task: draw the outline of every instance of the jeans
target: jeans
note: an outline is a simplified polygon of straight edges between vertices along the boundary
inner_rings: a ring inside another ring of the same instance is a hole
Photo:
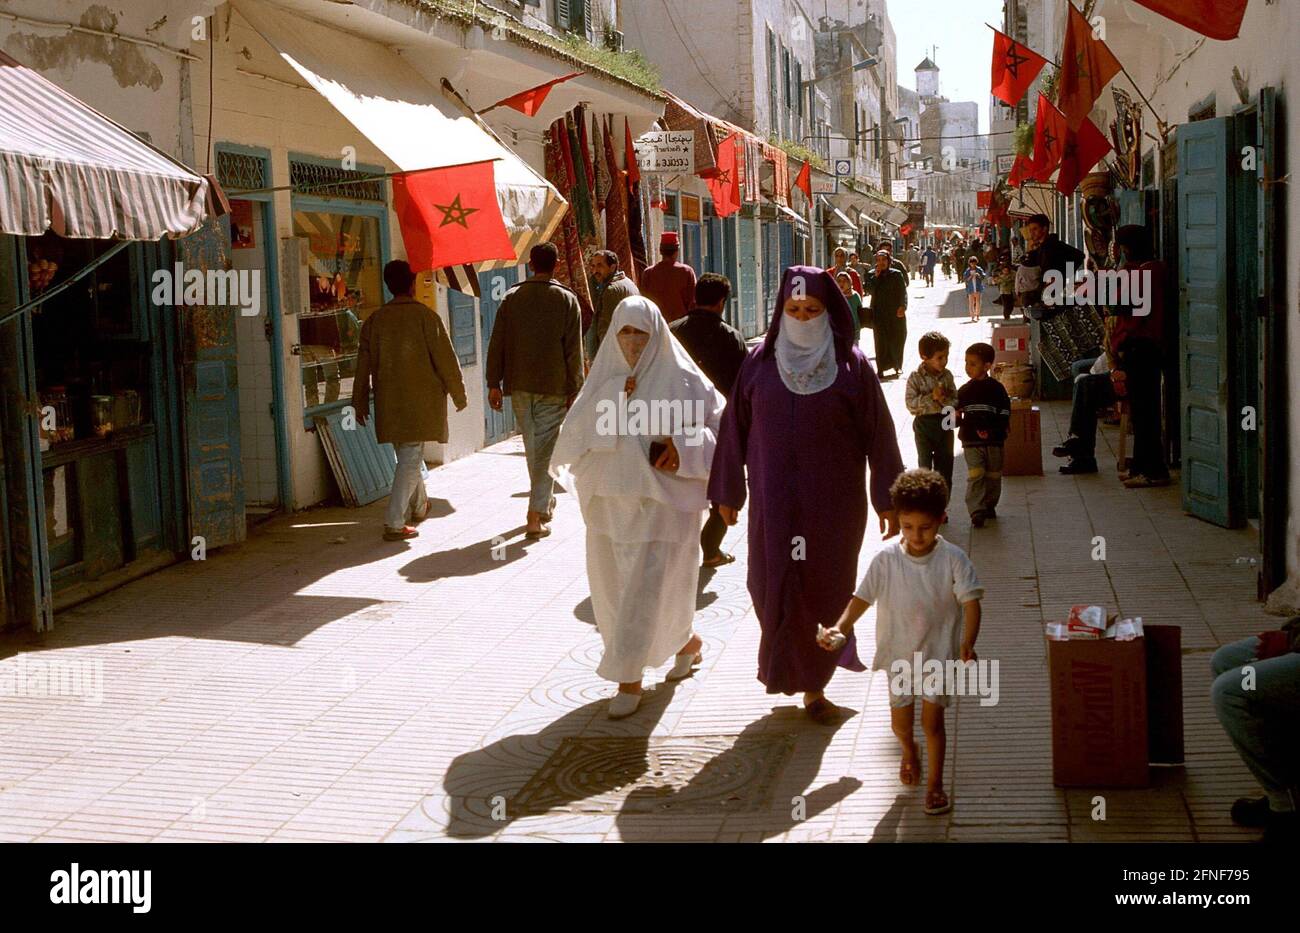
[[[913,425],[919,467],[937,471],[942,475],[951,493],[954,462],[954,431],[944,428],[943,423],[945,417],[942,413],[916,416]]]
[[[550,461],[560,428],[567,411],[565,397],[518,391],[511,393],[511,402],[523,439],[530,483],[529,511],[550,515],[554,504],[554,481],[550,474]]]
[[[965,455],[968,472],[968,485],[966,497],[966,505],[971,516],[986,515],[994,510],[1000,499],[1003,463],[1003,446],[989,446],[965,447]]]
[[[1291,812],[1297,809],[1297,795],[1300,788],[1300,755],[1297,751],[1297,723],[1300,719],[1300,654],[1292,653],[1261,661],[1256,660],[1260,640],[1254,636],[1224,646],[1216,651],[1211,662],[1214,679],[1211,694],[1216,715],[1240,756],[1265,791],[1272,811]],[[1243,665],[1254,670],[1253,689],[1245,689]]]
[[[1095,360],[1081,360],[1072,365],[1072,371],[1076,371],[1073,393],[1073,399],[1069,431],[1079,442],[1075,455],[1075,459],[1095,460],[1097,414],[1099,410],[1113,404],[1115,400],[1112,381],[1109,373],[1097,375],[1088,372]],[[1081,373],[1076,372],[1085,363]]]
[[[385,520],[386,528],[394,530],[404,528],[412,516],[424,511],[427,499],[422,476],[422,458],[423,442],[396,444],[397,462]]]
[[[703,527],[700,538],[701,547],[704,561],[717,557],[720,553],[721,544],[726,534],[727,525],[721,516],[717,505],[711,505],[708,518]]]
[[[1130,474],[1155,479],[1165,479],[1169,475],[1164,453],[1161,413],[1161,376],[1162,368],[1160,347],[1152,340],[1141,337],[1130,337],[1118,348],[1121,365],[1125,371],[1130,413],[1134,436],[1133,455],[1129,466]]]

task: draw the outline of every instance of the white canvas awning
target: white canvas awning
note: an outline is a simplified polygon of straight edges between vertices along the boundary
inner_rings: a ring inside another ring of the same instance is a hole
[[[155,240],[163,236],[181,237],[197,230],[210,211],[208,202],[218,191],[214,183],[202,177],[28,67],[0,52],[0,233],[36,237],[49,230],[68,238],[117,238],[129,240]]]
[[[480,271],[525,261],[532,246],[550,239],[569,205],[556,189],[496,137],[479,119],[467,113],[390,49],[356,35],[348,35],[258,0],[233,0],[234,7],[298,73],[401,170],[412,171],[493,159],[498,202],[517,255],[516,260],[479,264]]]

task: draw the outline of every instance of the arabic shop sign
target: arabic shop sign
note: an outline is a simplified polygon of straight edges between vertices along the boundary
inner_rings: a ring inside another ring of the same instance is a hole
[[[694,130],[683,131],[656,131],[645,133],[636,140],[635,146],[638,168],[644,173],[695,174],[694,147]]]

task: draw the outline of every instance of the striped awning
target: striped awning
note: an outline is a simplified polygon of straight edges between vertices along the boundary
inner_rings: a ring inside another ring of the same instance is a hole
[[[154,240],[164,236],[183,236],[196,230],[204,220],[210,191],[209,182],[28,67],[0,52],[0,233],[35,237],[51,230],[63,237]]]

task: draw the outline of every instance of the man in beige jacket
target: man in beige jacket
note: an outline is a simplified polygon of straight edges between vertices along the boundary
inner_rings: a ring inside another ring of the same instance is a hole
[[[383,537],[392,542],[418,536],[415,525],[427,518],[430,506],[421,477],[423,443],[430,441],[446,443],[448,439],[447,397],[449,393],[458,411],[466,409],[467,401],[461,369],[447,331],[437,314],[412,296],[415,275],[406,261],[395,260],[384,266],[384,281],[394,298],[371,315],[362,326],[353,390],[353,404],[358,422],[364,425],[369,418],[371,389],[373,380],[377,440],[396,447],[397,463]]]

